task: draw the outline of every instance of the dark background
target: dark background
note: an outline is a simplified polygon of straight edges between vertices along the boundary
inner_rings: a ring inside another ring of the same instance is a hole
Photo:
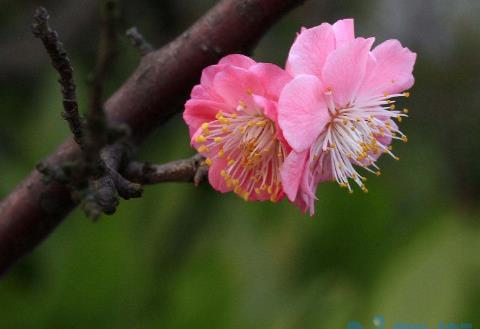
[[[412,0],[329,1],[311,0],[281,20],[262,39],[253,54],[254,59],[283,65],[292,40],[302,25],[312,26],[346,17],[355,17],[357,35],[377,37],[377,43],[395,37],[418,54],[412,96],[403,103],[410,109],[410,118],[401,125],[411,142],[394,146],[401,161],[381,158],[382,177],[369,177],[369,194],[357,192],[350,196],[331,182],[318,188],[317,213],[313,219],[303,215],[289,203],[247,203],[232,194],[222,195],[205,186],[197,188],[189,184],[163,184],[147,188],[143,198],[122,203],[117,213],[92,224],[78,209],[32,254],[22,259],[0,282],[0,328],[8,328],[210,328],[345,328],[348,321],[356,319],[371,328],[374,315],[384,315],[388,328],[399,322],[423,323],[434,329],[439,322],[470,322],[480,327],[480,239],[478,198],[480,194],[480,59],[480,1]],[[0,198],[8,194],[35,165],[69,134],[60,114],[61,104],[56,77],[40,44],[29,32],[32,13],[38,1],[1,1],[0,24]],[[52,25],[58,30],[74,62],[81,108],[86,109],[86,78],[93,67],[98,33],[98,3],[92,0],[46,1],[40,3],[50,9]],[[156,47],[173,39],[214,4],[214,0],[120,1],[125,28],[135,24]],[[192,155],[186,126],[178,115],[149,138],[140,155],[143,160],[163,162]],[[138,64],[138,55],[121,37],[119,57],[107,85],[109,93],[116,89]]]

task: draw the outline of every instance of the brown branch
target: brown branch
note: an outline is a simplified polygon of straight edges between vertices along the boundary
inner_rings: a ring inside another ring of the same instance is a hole
[[[81,146],[83,146],[84,140],[84,136],[82,120],[79,113],[76,97],[76,87],[74,81],[71,61],[59,39],[57,32],[52,30],[48,23],[49,15],[45,8],[39,6],[34,13],[34,22],[32,25],[32,31],[35,37],[40,38],[50,57],[53,66],[60,76],[59,84],[60,82],[63,99],[63,106],[64,112],[61,114],[68,123],[75,140]]]
[[[207,177],[208,169],[204,164],[204,158],[198,154],[188,159],[179,160],[160,165],[156,165],[148,163],[136,162],[130,162],[123,173],[125,177],[131,181],[137,182],[144,185],[161,183],[166,182],[194,182],[195,185],[199,185]]]
[[[112,0],[103,0],[102,3],[100,19],[100,35],[97,54],[97,60],[91,80],[90,103],[90,110],[87,116],[87,122],[88,136],[86,152],[87,162],[98,162],[100,158],[100,150],[107,144],[107,125],[103,102],[104,84],[109,70],[116,55],[116,3]]]
[[[198,81],[202,70],[205,66],[216,63],[223,55],[238,52],[244,53],[249,51],[268,28],[279,18],[290,9],[304,1],[302,0],[223,0],[176,40],[166,46],[143,57],[139,66],[133,74],[124,84],[104,105],[110,123],[123,123],[129,126],[135,142],[140,143],[155,128],[179,111],[193,85]],[[0,272],[6,271],[10,265],[23,255],[31,250],[55,228],[73,208],[75,204],[66,187],[55,182],[45,185],[42,180],[42,174],[35,170],[0,204]],[[44,161],[48,164],[56,164],[76,161],[81,155],[80,148],[71,140],[67,140],[50,156]]]
[[[145,39],[142,34],[138,31],[137,27],[132,27],[126,31],[126,35],[129,39],[134,47],[138,50],[141,56],[143,56],[153,51],[154,50],[152,46]]]

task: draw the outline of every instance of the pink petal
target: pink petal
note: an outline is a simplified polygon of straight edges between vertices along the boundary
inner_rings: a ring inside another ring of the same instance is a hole
[[[416,54],[412,52],[407,48],[402,46],[398,40],[387,40],[372,50],[372,54],[375,60],[374,65],[367,67],[367,71],[365,79],[358,96],[363,98],[369,95],[376,95],[385,93],[390,94],[398,93],[410,88],[414,82],[414,78],[412,74],[413,68],[416,58]]]
[[[239,105],[239,101],[250,102],[251,96],[253,94],[257,94],[262,95],[264,92],[264,88],[260,82],[252,72],[241,68],[230,66],[226,66],[223,70],[216,75],[214,79],[213,84],[216,93],[221,96],[224,100],[231,108],[235,108]]]
[[[294,201],[297,197],[298,192],[300,185],[304,172],[308,151],[304,151],[299,153],[292,151],[285,160],[280,173],[284,192],[286,194],[290,201]]]
[[[289,53],[286,66],[287,71],[293,76],[301,74],[312,74],[321,77],[321,72],[327,57],[335,48],[335,35],[331,25],[327,23],[324,23],[319,26],[313,28],[302,30],[294,42]]]
[[[343,107],[352,102],[355,98],[357,92],[364,78],[370,48],[374,41],[373,38],[366,39],[358,38],[353,41],[342,46],[330,54],[326,60],[322,75],[324,84],[327,88],[332,90],[334,99],[337,106]]]
[[[253,73],[259,80],[262,84],[265,91],[265,95],[273,100],[278,100],[280,94],[285,85],[289,82],[292,78],[286,71],[276,65],[267,63],[259,63],[250,67],[249,71]]]
[[[233,189],[232,187],[228,187],[224,177],[221,176],[221,171],[225,169],[227,163],[226,159],[222,158],[218,158],[213,161],[213,162],[209,169],[208,175],[210,184],[214,189],[224,193],[231,191]]]
[[[224,65],[212,65],[203,69],[200,81],[200,85],[209,90],[213,88],[213,82],[215,75],[223,69]]]
[[[247,69],[257,63],[252,59],[247,56],[239,54],[232,54],[226,56],[222,58],[219,62],[220,65],[230,65],[242,68]]]
[[[352,19],[341,19],[343,20],[339,20],[334,24],[333,24],[332,28],[335,34],[336,44],[337,48],[349,42],[354,40],[355,36],[354,35],[354,20]]]
[[[255,104],[257,108],[260,108],[263,112],[263,114],[274,122],[277,122],[278,118],[277,103],[273,101],[269,100],[263,96],[253,95],[253,99]]]
[[[185,105],[185,109],[183,114],[183,118],[189,127],[190,136],[192,136],[204,122],[209,122],[215,120],[215,115],[220,111],[227,111],[230,109],[223,103],[213,101],[201,99],[189,99]]]
[[[330,119],[328,111],[322,92],[322,85],[319,79],[311,75],[300,75],[286,85],[280,97],[279,104],[279,112],[278,114],[279,124],[287,141],[295,151],[301,152],[309,148],[314,141],[318,136]]]

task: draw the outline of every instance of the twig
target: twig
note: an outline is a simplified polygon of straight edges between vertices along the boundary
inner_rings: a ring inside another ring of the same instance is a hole
[[[84,143],[84,137],[83,124],[78,109],[73,72],[71,61],[59,39],[57,32],[51,29],[48,23],[49,15],[45,8],[39,6],[34,13],[34,21],[32,25],[32,31],[35,37],[40,38],[50,57],[53,66],[60,76],[59,84],[60,82],[63,99],[63,106],[64,112],[61,114],[68,123],[75,140],[79,146],[83,147]]]
[[[124,174],[129,180],[143,184],[155,184],[165,182],[193,182],[198,186],[207,176],[208,168],[204,163],[204,158],[197,154],[191,158],[170,162],[165,164],[157,165],[139,162],[130,162],[125,169]]]
[[[86,154],[87,162],[99,162],[100,150],[107,144],[107,127],[105,114],[103,104],[103,94],[105,81],[107,74],[116,55],[116,2],[112,0],[103,0],[101,10],[100,35],[98,47],[96,65],[91,80],[90,110],[87,116],[88,140]]]
[[[142,34],[138,31],[137,27],[132,27],[126,31],[126,35],[130,40],[132,44],[139,52],[141,56],[144,56],[154,50],[152,46],[145,39]]]

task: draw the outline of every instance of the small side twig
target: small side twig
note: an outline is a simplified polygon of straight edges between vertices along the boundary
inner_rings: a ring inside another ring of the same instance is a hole
[[[59,37],[57,32],[51,29],[48,23],[49,15],[45,8],[39,6],[34,13],[34,20],[32,26],[32,31],[35,37],[40,38],[50,57],[51,63],[60,76],[59,83],[60,82],[63,99],[63,111],[62,116],[68,123],[75,140],[80,147],[84,147],[84,139],[83,122],[78,110],[78,106],[76,96],[76,88],[73,75],[73,70],[70,59],[67,54]]]
[[[98,161],[100,149],[107,144],[107,128],[105,113],[103,106],[103,101],[104,84],[109,70],[117,52],[116,49],[116,2],[113,0],[103,0],[101,10],[100,33],[96,64],[91,79],[90,110],[87,116],[88,142],[87,152],[86,156],[88,161]]]
[[[204,158],[198,154],[190,158],[158,165],[135,161],[128,164],[123,173],[128,180],[144,184],[155,184],[165,182],[192,182],[197,186],[206,179],[208,172],[208,168],[204,163]]]
[[[126,31],[126,35],[129,39],[130,40],[132,45],[138,50],[141,56],[144,56],[149,53],[153,51],[154,49],[151,44],[146,41],[142,34],[138,31],[137,27],[132,27]]]

